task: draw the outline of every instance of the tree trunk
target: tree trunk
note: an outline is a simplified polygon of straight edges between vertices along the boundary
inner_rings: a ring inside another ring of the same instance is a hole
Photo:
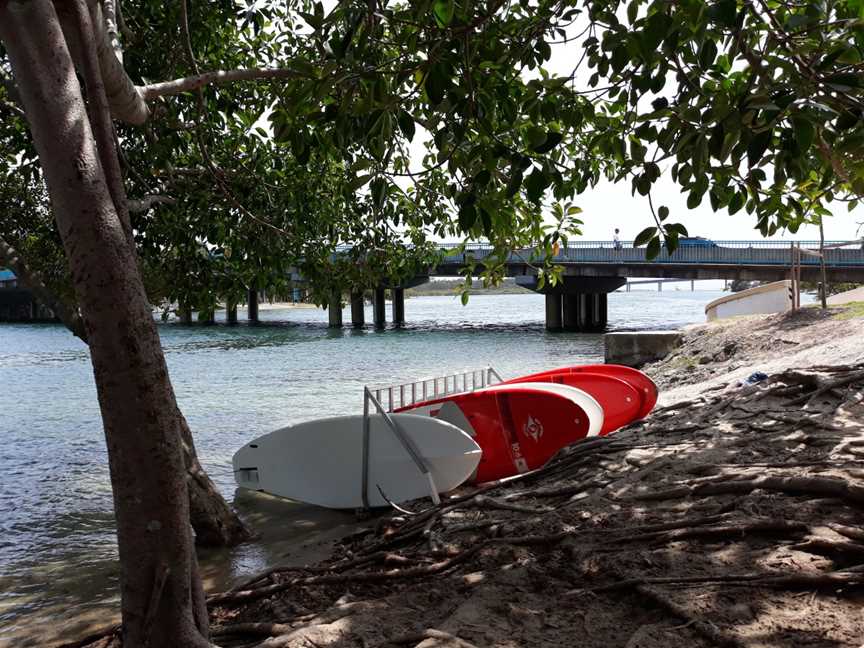
[[[195,448],[192,433],[184,417],[178,410],[186,471],[190,505],[190,520],[195,533],[195,540],[197,544],[205,546],[233,546],[251,538],[252,534],[230,507],[218,491],[209,476],[200,465]]]
[[[9,0],[0,3],[0,39],[6,48],[19,87],[65,249],[77,297],[84,317],[108,450],[121,568],[123,638],[124,646],[156,648],[208,646],[206,620],[189,519],[189,503],[182,444],[183,426],[133,249],[129,245],[106,182],[76,74],[51,0]]]

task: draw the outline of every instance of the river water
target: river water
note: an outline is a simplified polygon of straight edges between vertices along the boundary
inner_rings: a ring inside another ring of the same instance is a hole
[[[603,361],[602,335],[544,332],[544,300],[540,294],[473,296],[465,308],[453,297],[416,297],[406,301],[407,327],[397,330],[328,330],[325,311],[317,309],[262,310],[262,326],[187,326],[160,323],[160,333],[178,400],[195,434],[200,458],[216,483],[261,536],[261,540],[229,551],[204,552],[201,558],[206,584],[213,589],[274,563],[298,563],[325,557],[330,541],[350,531],[356,522],[352,514],[328,511],[254,494],[235,492],[231,467],[231,454],[247,440],[290,423],[326,416],[361,412],[363,384],[382,385],[491,365],[505,378],[560,365]],[[117,604],[116,550],[106,452],[87,348],[60,326],[0,324],[0,645],[25,646],[78,635],[87,628],[112,621]],[[637,291],[609,295],[609,330],[674,328],[704,320],[704,305],[723,293],[672,291]]]

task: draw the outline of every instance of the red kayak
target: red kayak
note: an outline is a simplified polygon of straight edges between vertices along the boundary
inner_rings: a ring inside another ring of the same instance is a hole
[[[615,405],[607,409],[609,401],[613,398],[614,394],[606,395],[601,391],[593,392],[588,381],[580,385],[577,376],[588,373],[609,376],[625,382],[635,390],[640,395],[640,406],[636,415],[629,422],[642,419],[649,414],[656,404],[658,395],[657,387],[649,377],[640,371],[627,366],[611,364],[598,364],[594,365],[579,365],[554,369],[521,377],[505,383],[524,382],[542,382],[547,381],[558,382],[580,388],[588,392],[598,400],[604,408],[605,415],[615,417],[619,406]],[[621,393],[620,389],[616,387],[616,393]]]
[[[585,437],[598,435],[603,427],[603,410],[594,398],[580,390],[547,382],[537,383],[502,384],[480,390],[456,394],[400,408],[396,412],[431,416],[452,423],[472,436],[483,451],[474,481],[485,482],[528,471],[542,466],[561,448]]]

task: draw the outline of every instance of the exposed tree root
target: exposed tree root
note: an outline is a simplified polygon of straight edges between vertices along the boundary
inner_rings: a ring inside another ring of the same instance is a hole
[[[797,522],[782,520],[762,520],[748,523],[684,528],[666,531],[647,532],[610,539],[609,542],[615,543],[647,541],[667,543],[685,539],[696,538],[715,540],[731,538],[740,538],[750,534],[803,533],[807,531],[807,525]]]
[[[748,494],[757,489],[775,491],[793,495],[837,498],[857,507],[864,507],[864,487],[838,477],[820,477],[816,476],[796,477],[765,476],[753,479],[734,480],[731,476],[728,481],[679,486],[671,489],[634,495],[632,499],[643,500],[660,500],[730,494]]]
[[[686,609],[658,590],[642,584],[636,584],[632,587],[641,595],[647,598],[676,617],[684,621],[686,626],[716,645],[732,648],[740,648],[744,645],[738,639],[723,632],[714,625],[708,621],[696,618]]]
[[[82,648],[103,639],[114,636],[119,636],[122,629],[121,624],[112,624],[96,631],[78,640],[57,645],[55,648]]]
[[[838,588],[864,585],[864,573],[851,571],[837,571],[812,574],[806,573],[773,576],[764,574],[742,574],[684,577],[641,577],[626,579],[610,584],[592,588],[592,592],[599,592],[615,590],[643,585],[721,584],[783,589],[838,589]]]

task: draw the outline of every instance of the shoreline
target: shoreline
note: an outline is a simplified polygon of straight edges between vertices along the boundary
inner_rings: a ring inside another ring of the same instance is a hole
[[[670,455],[654,456],[649,449],[643,448],[654,435],[662,435],[668,444],[669,412],[674,412],[676,417],[683,420],[706,420],[706,410],[711,410],[738,393],[737,381],[753,370],[767,367],[782,373],[795,363],[805,362],[808,357],[812,366],[832,362],[864,362],[860,332],[864,319],[858,316],[851,321],[836,318],[847,310],[835,307],[827,316],[820,316],[810,309],[794,314],[749,317],[684,327],[684,344],[664,359],[642,368],[661,385],[661,405],[667,405],[666,412],[656,410],[658,427],[654,428],[651,417],[646,424],[622,431],[608,438],[614,444],[619,439],[631,442],[636,434],[640,440],[637,448],[625,452],[618,473],[608,471],[607,477],[628,479],[633,476],[628,472],[635,466],[645,467],[659,465],[671,468],[678,460]],[[433,609],[442,612],[440,596],[456,587],[457,608],[444,624],[429,626],[474,641],[477,646],[499,644],[483,642],[485,634],[464,629],[479,625],[488,628],[500,627],[515,632],[510,624],[523,613],[505,607],[503,612],[495,610],[504,600],[486,590],[496,590],[506,586],[531,589],[530,569],[515,568],[509,581],[505,578],[507,571],[497,574],[500,565],[490,571],[485,568],[487,564],[500,564],[490,557],[470,561],[470,568],[457,568],[451,573],[446,570],[439,576],[406,580],[406,584],[365,585],[361,573],[346,576],[345,585],[338,586],[297,585],[296,599],[289,593],[272,601],[272,609],[293,609],[300,602],[309,612],[303,614],[317,614],[312,623],[307,620],[294,623],[299,634],[296,645],[310,645],[301,637],[308,637],[310,641],[324,643],[335,640],[335,632],[346,632],[346,625],[339,620],[351,618],[363,632],[364,641],[375,642],[382,638],[382,623],[377,617],[383,614],[382,604],[395,611],[389,617],[396,628],[406,626],[414,617],[429,619],[429,614],[408,614],[409,606],[427,606],[430,614]],[[476,536],[476,542],[487,543],[492,539],[518,532],[531,537],[551,533],[549,514],[543,512],[551,500],[549,496],[535,497],[530,491],[547,489],[571,490],[594,475],[586,473],[582,482],[543,479],[529,486],[525,494],[513,498],[520,490],[502,489],[491,494],[495,501],[513,502],[513,506],[533,509],[533,511],[512,511],[503,513],[494,506],[480,505],[470,510],[482,521],[500,515],[498,535],[489,536],[484,532]],[[333,537],[335,549],[319,564],[334,566],[346,557],[368,550],[368,542],[381,542],[373,527],[399,534],[412,519],[398,521],[399,516],[374,519],[365,536],[340,543]],[[242,620],[253,621],[276,620],[265,609],[250,603],[239,608],[233,605],[215,610],[214,623],[233,622],[238,611]],[[417,554],[414,545],[396,546],[394,555],[406,557],[417,565],[430,564],[425,561],[448,560],[449,550],[439,549],[426,554],[435,543],[423,541],[424,550]],[[604,494],[596,495],[588,488],[586,498],[577,493],[563,503],[561,511],[569,511],[572,506],[587,506],[598,520],[605,519]],[[520,609],[535,610],[542,614],[551,614],[552,622],[579,632],[579,627],[570,627],[567,619],[562,619],[536,601],[532,604],[520,594],[511,603]],[[468,524],[458,520],[463,514],[454,514],[450,520],[440,520],[433,529],[432,537],[439,536],[445,547],[449,539],[450,527]],[[525,560],[544,573],[540,556],[546,556],[541,546],[524,545]],[[658,517],[649,509],[639,509],[639,514],[634,518],[641,523],[670,524],[666,517]],[[727,348],[727,343],[741,337],[744,331],[754,339],[750,347],[738,343],[735,349]],[[668,405],[675,401],[701,399],[706,401],[699,405],[685,404],[669,411]],[[700,646],[698,633],[679,633],[687,636],[688,644],[668,644],[673,646],[684,645]],[[616,514],[609,519],[621,525],[622,532],[632,528],[632,522],[617,520]],[[340,606],[354,610],[349,616],[327,621],[340,614]],[[718,461],[714,454],[700,455],[699,461],[710,463]],[[690,428],[680,440],[686,448],[694,428]],[[398,563],[379,567],[385,570],[397,570],[403,567]],[[420,502],[407,508],[417,510],[427,507],[429,502]],[[532,628],[537,617],[529,615],[523,619]],[[719,411],[721,418],[728,414],[737,415],[735,409]],[[546,574],[553,582],[552,589],[558,587],[555,574]],[[374,573],[378,569],[373,562],[364,573]],[[604,450],[598,460],[602,463],[610,460]],[[351,591],[353,598],[339,602],[347,591]],[[616,643],[607,634],[606,645],[625,645]],[[553,625],[545,630],[553,636],[557,633]],[[770,506],[774,500],[760,501],[760,506]],[[479,581],[473,581],[475,572],[484,574]],[[452,541],[459,544],[465,539],[457,535]],[[647,482],[658,476],[653,473],[643,479]],[[742,401],[744,407],[753,407],[751,401]],[[570,551],[571,544],[564,544],[565,554]],[[674,624],[658,624],[667,630]],[[639,627],[657,625],[647,621]],[[563,595],[573,589],[572,584],[568,590],[556,593]],[[500,634],[489,639],[504,640]],[[766,407],[767,402],[757,405],[757,409]],[[282,582],[276,573],[273,582]],[[528,642],[520,645],[547,645]],[[621,510],[625,512],[632,510],[626,506]],[[285,546],[295,547],[290,540]],[[618,492],[624,485],[609,492]],[[795,353],[788,352],[794,345]],[[599,466],[592,464],[595,472]],[[734,454],[728,460],[735,461]],[[820,598],[819,605],[825,605]],[[640,630],[630,628],[634,633]]]

